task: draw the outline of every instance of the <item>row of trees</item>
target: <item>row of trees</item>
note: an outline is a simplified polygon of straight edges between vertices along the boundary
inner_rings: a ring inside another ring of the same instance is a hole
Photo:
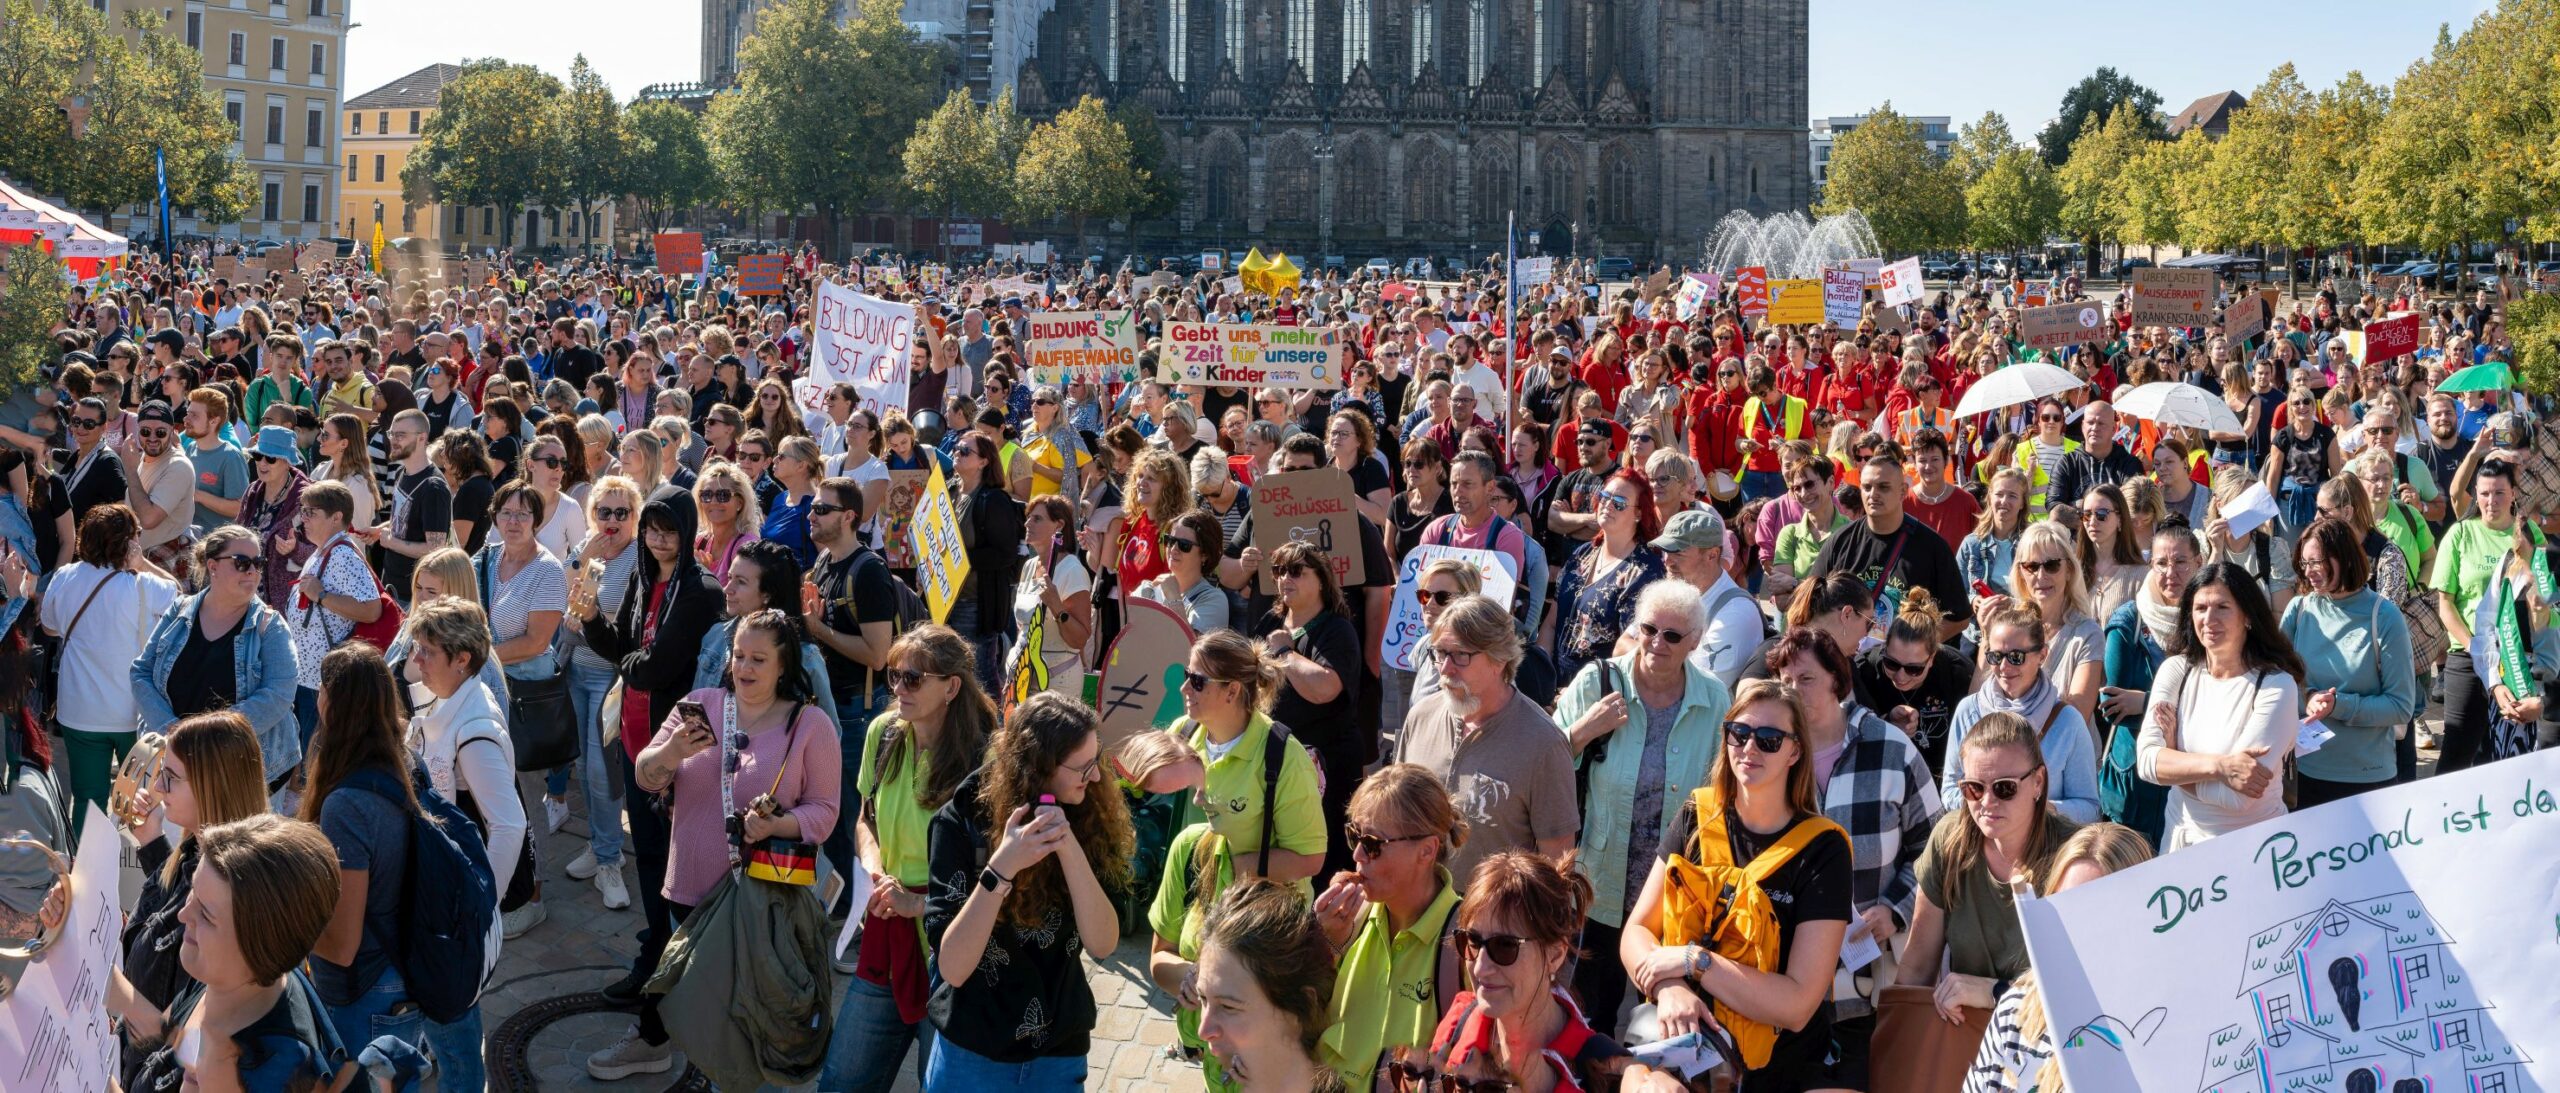
[[[2172,244],[2201,249],[2294,248],[2390,243],[2443,252],[2474,242],[2560,242],[2560,70],[2560,0],[2503,0],[2458,36],[2443,28],[2433,50],[2386,88],[2352,71],[2328,88],[2307,87],[2290,63],[2276,68],[2230,117],[2227,135],[2217,138],[2197,128],[2169,140],[2156,93],[2106,68],[2075,86],[2033,150],[2019,143],[1996,113],[1964,128],[1943,162],[1930,155],[1916,126],[1887,107],[1836,143],[1822,212],[1861,209],[1886,247],[1898,253],[1955,246],[1987,251],[2038,245],[2057,235],[2085,242],[2093,262],[2101,243]]]
[[[100,213],[126,205],[157,203],[156,155],[165,155],[171,201],[209,222],[231,223],[247,211],[256,193],[256,177],[234,153],[235,131],[218,97],[204,88],[201,54],[135,10],[120,27],[88,4],[8,0],[0,16],[0,124],[0,171],[36,192],[59,195],[75,208]]]

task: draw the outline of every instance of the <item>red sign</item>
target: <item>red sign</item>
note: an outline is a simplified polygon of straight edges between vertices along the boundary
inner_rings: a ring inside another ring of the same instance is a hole
[[[697,232],[668,232],[655,234],[653,242],[658,270],[669,275],[698,274],[702,272],[703,237]]]
[[[2406,313],[2394,317],[2366,324],[2362,331],[2365,343],[2364,361],[2369,362],[2386,361],[2414,353],[2419,346],[2420,316],[2415,313]]]
[[[778,295],[784,291],[784,275],[787,263],[787,255],[777,254],[746,254],[739,259],[740,291],[749,295]]]
[[[1379,295],[1382,302],[1396,302],[1418,296],[1418,291],[1410,285],[1399,281],[1387,283],[1381,287]]]
[[[1769,296],[1765,267],[1741,267],[1737,272],[1737,296],[1741,312],[1744,316],[1752,318],[1765,318],[1768,312]]]

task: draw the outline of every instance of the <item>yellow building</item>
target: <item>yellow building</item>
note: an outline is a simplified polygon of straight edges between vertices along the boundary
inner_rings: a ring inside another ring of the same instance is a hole
[[[238,152],[260,183],[241,221],[217,227],[201,225],[183,209],[173,209],[172,231],[251,239],[308,240],[333,235],[332,215],[339,206],[338,112],[343,90],[343,52],[350,0],[93,0],[119,28],[130,10],[166,20],[168,32],[204,55],[205,86],[222,101],[226,115],[239,130]],[[155,232],[156,210],[134,209],[109,220],[125,230]]]
[[[441,205],[404,190],[401,176],[407,157],[420,140],[428,119],[433,116],[443,87],[462,72],[457,64],[433,64],[346,101],[343,137],[343,172],[334,233],[370,246],[378,222],[385,240],[413,239],[430,252],[441,252],[449,223]]]

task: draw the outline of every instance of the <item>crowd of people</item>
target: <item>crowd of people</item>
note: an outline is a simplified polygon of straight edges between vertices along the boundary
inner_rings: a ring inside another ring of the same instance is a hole
[[[481,991],[575,881],[614,911],[640,904],[634,965],[601,993],[633,1020],[584,1065],[600,1081],[692,1068],[717,1085],[885,1091],[910,1063],[928,1091],[1082,1088],[1100,1014],[1085,962],[1133,946],[1211,1090],[1865,1090],[1915,1044],[1957,1038],[1948,1092],[2061,1088],[2015,901],[2355,793],[2551,745],[2544,693],[2560,667],[2546,531],[2560,512],[2560,436],[2534,399],[2453,376],[2512,361],[2496,298],[2299,297],[2250,338],[2138,325],[2118,300],[2106,341],[2054,353],[2025,346],[2011,295],[1954,288],[1841,329],[1771,326],[1731,292],[1685,303],[1669,277],[1602,286],[1578,265],[1510,300],[1499,275],[1409,285],[1329,272],[1269,296],[1198,274],[826,264],[802,251],[776,295],[619,265],[502,260],[484,283],[380,279],[358,267],[222,279],[204,254],[133,262],[69,293],[56,361],[0,407],[0,706],[10,709],[0,821],[68,855],[93,815],[115,824],[147,872],[110,994],[127,1089],[485,1088]],[[1330,327],[1351,362],[1340,389],[1168,385],[1157,368],[1168,322]],[[830,278],[915,309],[906,402],[813,379],[812,293]],[[1180,617],[1190,636],[1155,725],[1105,735],[1096,678],[1139,599]],[[1147,345],[1131,374],[1029,369],[1028,317],[1065,308],[1127,311]],[[1288,472],[1339,473],[1355,500],[1350,541],[1257,544],[1254,482]],[[2236,432],[2169,424],[2119,411],[2121,391],[2185,382],[2231,410]],[[1956,418],[1966,391],[2024,360],[2067,368],[2081,387]],[[2426,316],[2416,355],[2360,361],[2344,334],[2398,310]],[[950,484],[957,557],[910,535],[918,469]],[[11,859],[0,911],[58,923],[63,900]],[[1399,595],[1419,601],[1409,669],[1384,654]],[[938,620],[921,592],[965,559],[967,574]]]

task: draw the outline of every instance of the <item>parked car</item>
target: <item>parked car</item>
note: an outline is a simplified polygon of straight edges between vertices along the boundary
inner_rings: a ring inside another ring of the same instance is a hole
[[[2150,268],[2156,263],[2149,257],[2131,257],[2118,262],[2115,266],[2113,271],[2115,278],[2124,279],[2131,277],[2133,269]]]
[[[1620,256],[1609,256],[1598,259],[1594,268],[1595,276],[1602,281],[1618,281],[1631,279],[1636,271],[1633,259]]]
[[[268,239],[260,239],[247,242],[243,244],[241,253],[246,257],[257,258],[262,257],[269,252],[285,245],[280,241]]]
[[[1392,275],[1394,266],[1390,259],[1382,257],[1375,257],[1366,261],[1361,268],[1362,272],[1372,273],[1382,276]]]

